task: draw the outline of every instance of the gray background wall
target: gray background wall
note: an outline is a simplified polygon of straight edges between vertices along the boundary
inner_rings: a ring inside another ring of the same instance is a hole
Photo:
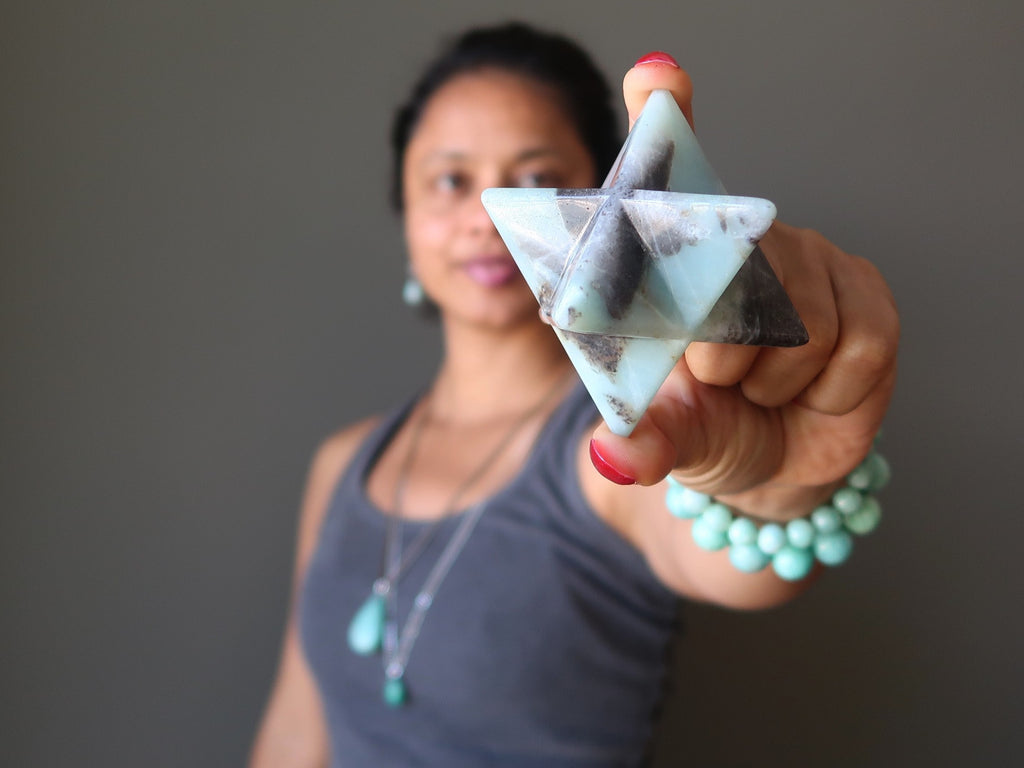
[[[698,134],[730,190],[773,198],[785,220],[820,229],[848,250],[872,257],[890,280],[903,311],[902,370],[884,445],[895,469],[883,528],[801,602],[776,612],[741,616],[703,608],[690,611],[663,765],[871,766],[1008,764],[1024,750],[1021,590],[1022,496],[1021,319],[1022,13],[1014,2],[521,2],[498,9],[479,3],[281,3],[7,2],[0,9],[0,553],[0,764],[15,766],[224,766],[241,764],[271,680],[288,590],[295,512],[308,458],[319,438],[340,425],[402,397],[434,370],[438,339],[404,312],[398,298],[403,258],[400,234],[385,206],[389,115],[440,36],[471,22],[524,18],[577,35],[616,81],[638,56],[654,48],[672,51],[695,76]]]

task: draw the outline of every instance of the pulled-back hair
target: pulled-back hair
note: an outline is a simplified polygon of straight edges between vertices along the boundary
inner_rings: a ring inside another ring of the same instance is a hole
[[[622,139],[617,118],[612,105],[609,85],[588,54],[576,43],[562,35],[540,31],[523,23],[514,22],[498,26],[470,29],[451,42],[426,69],[414,87],[407,102],[397,110],[393,123],[391,137],[394,164],[392,173],[391,202],[396,211],[402,211],[402,167],[407,146],[427,104],[435,92],[456,76],[486,69],[497,69],[529,78],[554,89],[559,101],[592,157],[599,176],[603,177],[616,158]]]

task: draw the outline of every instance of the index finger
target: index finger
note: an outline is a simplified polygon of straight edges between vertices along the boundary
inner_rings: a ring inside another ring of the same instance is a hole
[[[692,83],[689,76],[670,55],[660,52],[653,52],[642,57],[625,75],[623,81],[623,94],[631,129],[652,90],[665,89],[671,92],[690,125],[693,129],[692,104]]]

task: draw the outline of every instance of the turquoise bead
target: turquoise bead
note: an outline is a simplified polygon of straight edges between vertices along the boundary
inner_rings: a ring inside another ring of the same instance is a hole
[[[837,530],[833,532],[819,534],[816,538],[814,544],[814,552],[817,559],[822,563],[829,566],[837,566],[846,561],[850,555],[853,545],[852,537],[845,530]]]
[[[385,680],[382,693],[384,702],[391,707],[398,707],[405,703],[406,697],[406,689],[402,678],[389,678]]]
[[[744,573],[753,573],[764,569],[771,560],[770,556],[764,553],[755,544],[739,544],[731,547],[729,551],[729,559],[733,566]]]
[[[728,538],[731,544],[736,545],[752,545],[756,543],[758,536],[758,529],[756,524],[748,518],[742,517],[737,517],[730,525],[727,532]]]
[[[842,519],[840,513],[834,508],[827,505],[819,507],[812,511],[811,516],[811,522],[818,534],[829,533],[839,530],[842,526]]]
[[[700,518],[709,527],[714,530],[724,533],[728,530],[733,520],[732,514],[729,508],[722,504],[718,503],[713,503],[702,512]]]
[[[869,454],[862,463],[847,475],[847,485],[861,491],[865,491],[869,489],[872,481],[872,470],[870,462],[871,454]]]
[[[781,526],[775,523],[768,523],[762,526],[758,534],[757,543],[760,550],[768,555],[774,555],[786,545],[787,541],[786,533]]]
[[[666,494],[666,505],[671,514],[679,518],[693,518],[699,515],[711,504],[710,496],[692,490],[669,478],[670,484]]]
[[[786,536],[789,543],[792,547],[803,549],[811,546],[814,539],[814,528],[810,521],[805,518],[797,518],[788,522],[786,526]]]
[[[377,652],[381,647],[383,636],[383,628],[385,617],[385,600],[383,596],[372,594],[363,604],[355,614],[348,628],[347,638],[350,649],[358,655],[369,655]]]
[[[845,517],[844,522],[846,529],[859,535],[864,535],[873,531],[880,522],[881,510],[879,503],[873,496],[865,496],[860,508],[854,513]]]
[[[836,491],[832,498],[832,506],[842,514],[847,515],[854,513],[860,508],[863,498],[861,493],[854,488],[845,487]]]
[[[867,457],[871,468],[871,483],[868,489],[871,492],[876,492],[881,490],[887,486],[891,478],[891,469],[887,460],[880,454],[874,452]]]
[[[891,472],[887,461],[873,449],[858,466],[846,476],[847,484],[834,492],[830,501],[815,508],[808,516],[783,523],[768,522],[763,524],[731,509],[708,495],[695,492],[669,477],[665,503],[676,517],[692,519],[691,534],[698,547],[710,551],[717,551],[727,547],[729,560],[738,571],[749,573],[760,571],[770,563],[780,578],[791,581],[802,579],[813,569],[816,560],[824,565],[836,566],[845,562],[852,553],[854,534],[863,535],[872,532],[880,523],[881,507],[872,494],[889,481]]]
[[[786,581],[794,581],[804,578],[810,571],[814,561],[814,556],[810,549],[798,548],[787,545],[772,557],[772,566],[778,576]]]
[[[728,539],[724,529],[720,530],[710,526],[706,520],[706,516],[702,515],[694,520],[691,531],[691,534],[696,544],[701,548],[708,551],[716,551],[725,547],[728,543]]]

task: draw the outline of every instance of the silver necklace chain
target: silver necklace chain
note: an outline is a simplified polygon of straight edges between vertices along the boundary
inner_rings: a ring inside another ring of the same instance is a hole
[[[403,625],[399,630],[396,612],[398,580],[426,548],[444,519],[453,512],[461,496],[488,471],[525,425],[542,410],[561,388],[564,380],[560,379],[537,404],[524,413],[466,480],[459,484],[448,501],[441,516],[415,540],[403,558],[401,540],[401,514],[405,491],[413,461],[429,411],[426,407],[416,424],[396,484],[393,506],[394,512],[388,519],[385,542],[385,574],[373,584],[374,593],[385,598],[385,622],[382,654],[386,681],[401,681],[410,655],[428,611],[441,584],[463,548],[487,506],[488,500],[481,500],[467,510],[424,582]]]

